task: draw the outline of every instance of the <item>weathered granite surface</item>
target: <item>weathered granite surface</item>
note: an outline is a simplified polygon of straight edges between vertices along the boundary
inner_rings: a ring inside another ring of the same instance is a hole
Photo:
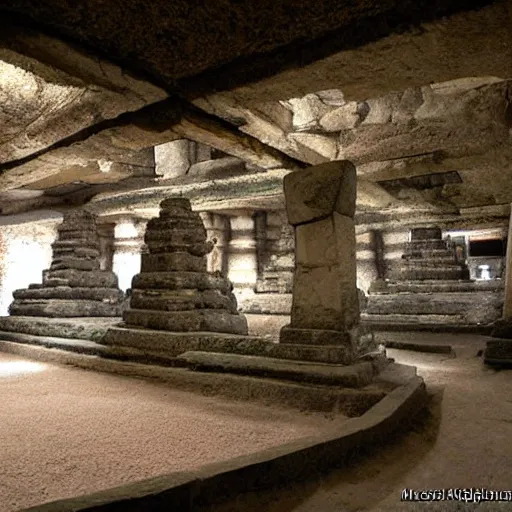
[[[117,277],[113,272],[100,270],[99,255],[99,242],[95,215],[85,210],[73,210],[65,213],[63,222],[58,228],[58,239],[52,244],[53,254],[51,267],[43,272],[43,284],[30,284],[28,289],[17,290],[13,292],[14,300],[9,309],[11,315],[50,317],[113,317],[120,316],[124,294],[117,286]]]
[[[133,277],[130,307],[122,314],[127,325],[178,332],[206,331],[239,334],[247,334],[247,323],[245,317],[238,314],[236,299],[232,292],[232,284],[219,273],[207,273],[206,268],[206,256],[213,248],[212,243],[206,241],[206,231],[198,213],[192,212],[190,201],[184,198],[170,198],[161,202],[160,217],[151,219],[148,223],[145,236],[147,252],[142,254],[141,273]]]

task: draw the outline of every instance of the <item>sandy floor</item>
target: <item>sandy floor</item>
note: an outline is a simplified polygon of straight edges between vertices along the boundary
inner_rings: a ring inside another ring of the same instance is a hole
[[[260,450],[311,434],[333,423],[320,415],[307,415],[244,403],[234,403],[177,391],[140,380],[35,362],[0,353],[0,512],[8,512],[45,502],[86,493],[174,471],[189,470],[205,464]]]
[[[263,512],[344,512],[367,511],[376,512],[477,510],[498,511],[512,510],[512,503],[465,504],[456,502],[430,503],[400,503],[400,495],[403,488],[424,489],[483,487],[489,489],[512,489],[512,371],[496,371],[486,368],[476,354],[485,344],[485,337],[473,335],[447,335],[446,339],[456,350],[457,358],[439,354],[426,354],[389,349],[388,354],[400,362],[417,365],[419,373],[424,377],[431,395],[430,410],[422,423],[418,422],[413,431],[373,454],[366,455],[346,468],[338,470],[321,479],[291,486],[285,490],[262,493],[240,497],[237,503],[215,508],[216,512],[254,511]],[[429,343],[442,341],[442,335],[418,334]]]

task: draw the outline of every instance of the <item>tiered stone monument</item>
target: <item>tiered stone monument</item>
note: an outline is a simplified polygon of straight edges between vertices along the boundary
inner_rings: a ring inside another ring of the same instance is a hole
[[[118,287],[117,277],[113,272],[100,270],[99,255],[99,238],[97,232],[96,215],[84,210],[66,211],[62,224],[58,228],[58,238],[52,245],[53,254],[50,269],[43,271],[43,284],[31,284],[28,289],[21,289],[13,292],[14,300],[9,309],[11,316],[29,316],[62,318],[69,317],[116,317],[121,315],[124,294]]]
[[[355,231],[354,219],[356,200],[356,171],[354,165],[347,161],[336,161],[288,174],[283,181],[288,220],[295,230],[295,267],[290,325],[283,327],[280,333],[280,343],[314,345],[341,346],[352,356],[349,360],[354,359],[363,352],[373,350],[371,336],[361,336],[358,293],[356,284]]]
[[[206,269],[207,261],[206,256],[213,248],[213,244],[207,241],[206,231],[198,213],[192,211],[189,200],[184,198],[170,198],[161,202],[160,217],[149,220],[144,238],[148,251],[142,254],[141,273],[133,278],[130,306],[122,315],[128,327],[139,327],[176,332],[211,332],[241,334],[247,334],[247,322],[243,315],[238,314],[236,299],[232,292],[232,284],[218,272],[209,274]]]
[[[401,264],[393,280],[379,280],[371,285],[366,313],[362,315],[363,321],[377,329],[388,330],[409,330],[424,329],[433,330],[484,329],[489,327],[499,316],[503,299],[500,285],[492,282],[477,282],[469,280],[469,271],[465,262],[458,259],[455,250],[448,240],[442,240],[442,230],[438,227],[412,228],[410,241],[406,245]]]
[[[411,239],[406,245],[405,251],[402,257],[403,263],[400,269],[399,281],[446,280],[469,280],[469,271],[467,265],[462,261],[458,261],[455,250],[450,245],[448,241],[442,239],[442,230],[438,227],[428,227],[424,228],[416,228],[411,230]]]

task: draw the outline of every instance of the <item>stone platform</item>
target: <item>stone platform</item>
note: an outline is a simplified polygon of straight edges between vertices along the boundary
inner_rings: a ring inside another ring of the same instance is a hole
[[[276,343],[257,337],[204,332],[176,333],[159,330],[126,328],[119,325],[119,319],[51,319],[32,317],[3,317],[0,321],[0,349],[26,356],[81,366],[100,371],[111,371],[151,378],[158,374],[161,379],[178,388],[223,395],[232,398],[241,397],[262,402],[278,400],[282,405],[307,410],[337,411],[350,416],[361,414],[384,397],[395,387],[391,383],[379,384],[380,374],[393,364],[382,354],[374,354],[361,359],[354,364],[347,365],[352,356],[343,346],[287,344]]]

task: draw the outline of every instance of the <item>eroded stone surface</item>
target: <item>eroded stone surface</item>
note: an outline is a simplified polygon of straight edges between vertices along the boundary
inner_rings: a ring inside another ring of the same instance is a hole
[[[289,174],[284,178],[284,190],[286,198],[286,206],[289,223],[295,226],[301,224],[325,218],[335,212],[351,217],[355,214],[356,186],[356,174],[354,166],[350,162],[342,161],[337,161],[323,164]]]
[[[57,239],[52,245],[53,255],[50,269],[43,271],[43,284],[31,285],[26,289],[13,291],[14,300],[9,309],[11,315],[54,317],[111,317],[120,316],[124,295],[117,286],[117,276],[112,272],[100,270],[99,257],[99,238],[97,233],[96,216],[84,210],[73,210],[65,213],[63,223],[57,227],[58,235]]]
[[[239,334],[247,334],[247,323],[245,317],[238,314],[236,299],[232,292],[232,284],[219,273],[206,273],[206,255],[213,249],[213,244],[206,241],[206,231],[198,213],[192,211],[189,199],[176,197],[163,200],[160,205],[161,209],[159,217],[150,220],[147,225],[145,239],[148,252],[142,255],[142,272],[133,278],[130,306],[122,315],[127,325],[178,332],[193,332],[204,331]]]

